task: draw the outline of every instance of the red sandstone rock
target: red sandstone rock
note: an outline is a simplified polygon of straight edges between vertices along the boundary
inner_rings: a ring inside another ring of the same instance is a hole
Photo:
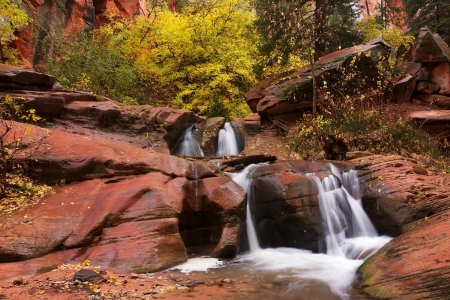
[[[256,85],[246,95],[246,100],[253,111],[263,114],[278,115],[294,112],[312,106],[313,91],[311,66],[307,66],[297,71],[290,73],[278,75],[268,79]],[[359,70],[364,70],[364,76],[371,78],[375,78],[378,74],[377,64],[382,57],[387,58],[389,54],[389,48],[391,47],[381,40],[374,40],[365,45],[360,45],[344,49],[329,54],[320,58],[314,65],[315,71],[315,75],[320,81],[324,80],[331,83],[335,78],[339,68],[347,66],[354,57],[358,56],[360,59],[356,60],[355,67]],[[359,55],[365,53],[369,55]]]
[[[380,233],[395,236],[406,232],[420,220],[448,209],[449,197],[449,178],[442,178],[439,174],[429,171],[417,164],[417,161],[397,156],[371,156],[351,160],[355,164],[360,178],[363,194],[363,205],[372,221]]]
[[[201,123],[204,119],[191,111],[184,110],[180,109],[175,109],[167,107],[157,107],[152,109],[148,116],[147,115],[149,125],[152,129],[161,131],[167,133],[164,138],[167,142],[170,148],[172,147],[176,140],[183,131],[190,125],[194,123]]]
[[[432,81],[439,85],[440,89],[438,94],[443,94],[450,95],[450,63],[448,62],[444,62],[437,64],[437,66],[431,72]]]
[[[214,156],[216,152],[217,148],[219,131],[223,126],[225,122],[225,117],[214,117],[206,120],[206,121],[202,127],[202,137],[201,146],[205,156]]]
[[[448,299],[449,295],[448,288],[448,282],[450,278],[450,254],[448,247],[450,240],[450,214],[446,211],[421,220],[414,229],[392,240],[366,261],[358,270],[362,279],[357,283],[363,292],[377,299]]]
[[[0,258],[2,262],[9,262],[14,274],[28,275],[56,264],[87,259],[106,268],[129,272],[152,272],[173,266],[186,260],[187,256],[185,245],[196,245],[197,240],[188,238],[196,231],[207,233],[203,238],[216,247],[215,254],[220,255],[235,256],[238,246],[238,239],[233,237],[239,236],[241,220],[244,214],[245,194],[241,187],[226,177],[217,177],[215,166],[189,161],[166,155],[151,153],[142,149],[100,138],[78,136],[53,129],[37,157],[38,161],[37,172],[44,180],[86,180],[55,189],[56,194],[47,196],[43,203],[10,216],[1,216],[2,232],[0,247]],[[12,261],[34,259],[44,265],[27,269],[24,263],[22,268]],[[56,262],[48,264],[44,257],[64,249],[75,249],[65,256],[53,256]],[[195,199],[199,199],[203,205],[197,208]],[[182,239],[179,227],[186,233]],[[217,245],[222,231],[221,243]],[[124,176],[137,173],[139,176]],[[109,179],[96,179],[105,176]],[[230,230],[235,234],[226,234]]]
[[[418,38],[417,44],[415,49],[413,61],[422,63],[427,62],[450,62],[450,49],[443,39],[437,34],[432,34],[427,27],[423,27],[420,31]]]
[[[244,118],[244,127],[246,131],[257,130],[261,127],[261,117],[260,115],[255,113],[256,114],[253,114]]]
[[[415,88],[416,92],[420,93],[431,94],[435,94],[439,92],[440,88],[439,84],[435,83],[436,82],[424,81],[418,81]]]
[[[95,123],[90,126],[99,127],[108,127],[112,125],[116,122],[120,115],[120,108],[117,102],[111,101],[97,101],[93,102],[81,101],[75,101],[65,105],[61,118],[66,119],[80,123],[88,124]]]
[[[41,89],[46,90],[50,90],[57,84],[57,80],[54,76],[36,72],[22,69],[17,67],[12,66],[3,64],[0,64],[0,86],[4,88],[12,88],[30,90]]]
[[[416,84],[416,77],[411,75],[406,74],[401,76],[397,80],[393,88],[393,97],[395,102],[398,103],[402,103],[409,102],[411,96],[414,91]]]

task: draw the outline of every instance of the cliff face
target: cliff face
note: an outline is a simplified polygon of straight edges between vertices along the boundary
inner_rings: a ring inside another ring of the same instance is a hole
[[[33,65],[37,64],[46,50],[40,43],[45,37],[51,35],[55,32],[62,30],[72,32],[84,26],[92,26],[96,27],[107,22],[103,14],[107,11],[113,12],[125,18],[148,13],[145,0],[39,0],[24,0],[21,6],[34,21],[21,33],[15,45],[24,59]]]

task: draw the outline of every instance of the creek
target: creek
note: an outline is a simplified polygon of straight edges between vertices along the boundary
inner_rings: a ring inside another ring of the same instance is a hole
[[[364,261],[392,238],[378,235],[362,207],[357,172],[353,170],[341,174],[336,167],[330,164],[330,172],[333,174],[321,179],[313,173],[305,174],[317,188],[318,193],[323,235],[319,237],[320,253],[314,253],[307,250],[283,247],[261,249],[255,228],[252,213],[251,172],[260,166],[252,164],[239,173],[232,173],[226,174],[245,189],[248,195],[247,210],[247,234],[250,251],[241,254],[236,258],[236,262],[222,266],[214,259],[190,259],[187,263],[176,268],[184,272],[189,272],[197,270],[209,270],[210,275],[221,276],[239,280],[256,281],[270,284],[271,288],[261,288],[248,295],[242,295],[242,299],[256,299],[262,297],[269,299],[365,299],[361,296],[356,294],[351,288],[357,269]],[[238,294],[233,297],[241,299]]]

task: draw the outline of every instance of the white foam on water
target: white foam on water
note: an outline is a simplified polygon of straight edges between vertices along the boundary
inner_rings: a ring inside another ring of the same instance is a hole
[[[250,245],[250,253],[238,257],[243,263],[251,266],[253,272],[276,272],[279,278],[294,278],[299,279],[297,285],[308,285],[318,281],[328,285],[332,293],[342,299],[350,299],[348,292],[354,279],[357,268],[371,255],[388,242],[392,238],[384,236],[379,237],[361,205],[358,177],[356,171],[352,171],[341,174],[336,167],[332,166],[331,170],[336,176],[332,175],[320,180],[312,174],[302,174],[311,177],[312,182],[317,186],[319,194],[319,204],[321,213],[326,244],[326,254],[315,253],[305,250],[290,248],[277,248],[261,249],[258,242],[250,210],[251,206],[247,202],[247,232]],[[246,190],[247,194],[251,193],[251,181],[248,177],[249,172],[257,166],[249,166],[239,174],[228,175]],[[338,177],[343,186],[337,181]]]
[[[216,268],[222,267],[223,265],[222,261],[221,261],[216,258],[204,257],[200,257],[198,258],[194,258],[188,259],[188,261],[182,264],[181,264],[169,269],[170,270],[177,270],[183,273],[188,274],[195,271],[206,272],[211,269]]]

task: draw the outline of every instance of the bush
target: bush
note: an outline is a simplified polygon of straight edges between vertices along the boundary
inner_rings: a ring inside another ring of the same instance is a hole
[[[356,110],[341,113],[331,118],[325,120],[319,116],[316,120],[308,119],[311,120],[300,125],[287,135],[287,144],[291,150],[297,152],[303,160],[318,157],[322,149],[316,133],[309,123],[313,121],[322,132],[324,136],[330,134],[335,135],[343,139],[350,151],[362,151],[366,150],[376,154],[398,154],[407,157],[421,156],[435,160],[443,167],[448,164],[446,141],[443,143],[436,138],[430,136],[419,128],[411,121],[406,121],[394,114],[381,116],[375,110]]]
[[[0,103],[0,197],[2,200],[0,203],[0,213],[9,212],[20,207],[27,205],[29,198],[36,200],[51,189],[44,185],[36,185],[25,175],[27,164],[23,161],[32,159],[36,152],[41,146],[47,135],[34,135],[32,125],[21,123],[17,123],[13,120],[20,120],[24,122],[36,122],[40,120],[33,109],[22,111],[19,104],[7,95],[2,103]]]

